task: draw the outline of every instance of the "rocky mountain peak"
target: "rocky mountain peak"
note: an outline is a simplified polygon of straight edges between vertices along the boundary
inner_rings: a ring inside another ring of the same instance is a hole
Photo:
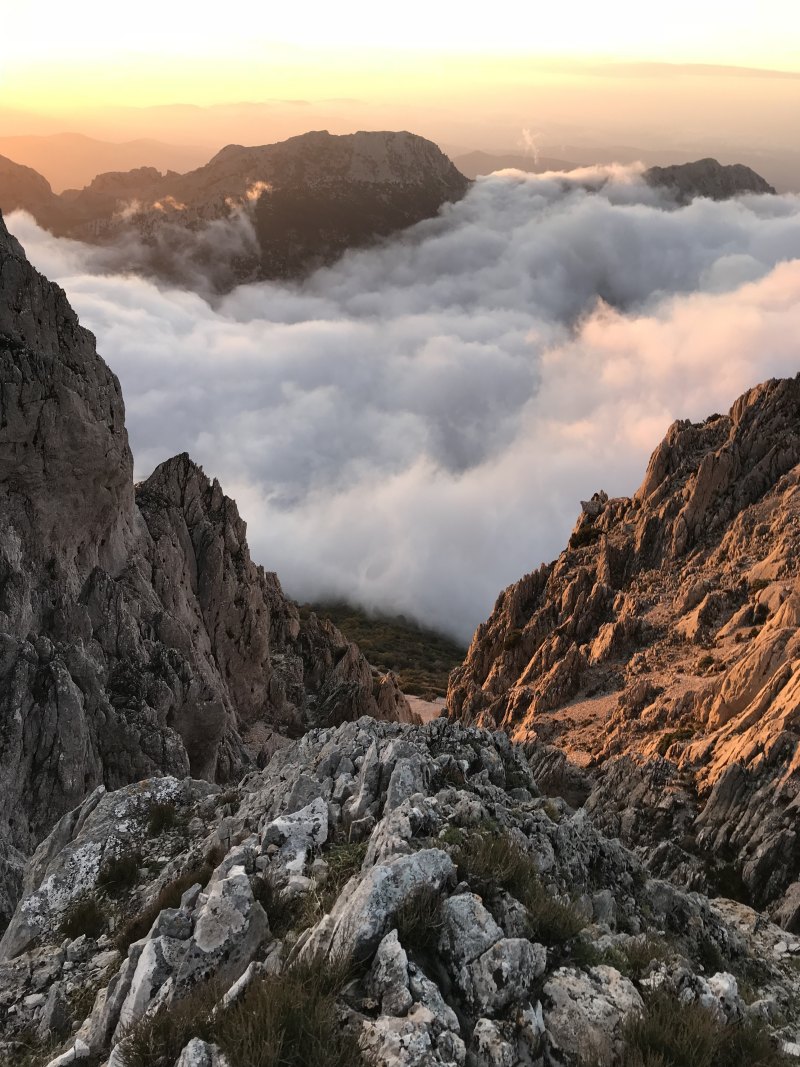
[[[727,199],[747,193],[764,194],[775,194],[776,190],[752,169],[742,164],[722,165],[714,158],[705,158],[694,162],[663,167],[655,166],[645,171],[644,178],[650,185],[663,187],[670,191],[682,204],[696,197],[705,197],[717,200]]]
[[[800,924],[800,860],[793,815],[800,792],[800,724],[794,711],[796,630],[800,592],[797,489],[800,482],[800,378],[768,381],[742,395],[727,415],[714,414],[702,423],[675,422],[652,456],[642,485],[632,498],[609,499],[604,492],[585,502],[567,548],[558,559],[527,576],[501,594],[491,618],[478,629],[465,662],[452,676],[447,702],[453,717],[503,729],[530,743],[561,784],[571,782],[602,826],[651,851],[652,868],[685,878],[687,884],[711,890],[723,880],[744,900],[771,905],[784,922]],[[559,746],[568,758],[559,760],[541,744]]]
[[[183,175],[150,167],[98,175],[86,188],[50,197],[44,210],[41,197],[27,182],[22,200],[13,190],[23,179],[14,178],[9,192],[0,166],[0,208],[24,207],[53,232],[93,243],[111,243],[126,235],[137,237],[137,269],[174,282],[201,277],[213,288],[225,290],[238,283],[263,278],[296,278],[339,257],[347,248],[363,246],[437,214],[444,203],[462,198],[470,184],[435,144],[409,132],[363,131],[343,136],[315,130],[275,144],[248,147],[228,144],[205,165]],[[235,225],[235,236],[224,255],[212,225],[222,219]]]

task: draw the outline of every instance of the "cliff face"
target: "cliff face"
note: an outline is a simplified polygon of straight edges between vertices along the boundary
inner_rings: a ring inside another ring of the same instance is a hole
[[[760,904],[772,904],[781,919],[796,928],[800,922],[800,845],[796,821],[800,792],[800,720],[798,716],[800,581],[800,379],[765,382],[739,398],[727,416],[713,415],[702,424],[675,423],[652,457],[644,481],[633,498],[611,499],[601,493],[585,504],[566,552],[502,593],[489,620],[478,628],[464,665],[452,674],[448,702],[451,716],[468,722],[501,727],[518,739],[529,740],[535,764],[578,792],[601,825],[646,849],[653,868],[707,889],[722,888]],[[541,743],[559,745],[570,758],[566,761]]]
[[[19,890],[21,859],[56,821],[100,783],[112,788],[154,774],[192,775],[212,780],[227,780],[315,722],[338,722],[363,715],[410,719],[409,707],[391,678],[375,676],[363,657],[335,628],[312,617],[302,624],[297,607],[283,595],[278,578],[252,563],[237,506],[185,454],[165,462],[144,483],[134,488],[119,382],[95,352],[93,336],[80,326],[62,291],[35,272],[0,219],[0,805],[0,919],[7,916]]]
[[[340,256],[347,248],[365,245],[434,215],[447,202],[461,198],[470,184],[436,145],[408,132],[363,132],[335,137],[325,131],[308,133],[277,144],[254,147],[228,145],[202,167],[182,175],[145,167],[127,172],[100,174],[84,189],[54,198],[61,215],[38,211],[33,203],[21,203],[54,232],[101,244],[135,234],[145,243],[137,252],[137,269],[173,280],[185,280],[187,264],[223,290],[245,280],[295,278]],[[255,237],[246,227],[231,235],[214,228],[215,222],[236,220],[242,214],[253,220]],[[198,231],[206,231],[207,240],[198,245]],[[0,207],[4,204],[0,171]]]

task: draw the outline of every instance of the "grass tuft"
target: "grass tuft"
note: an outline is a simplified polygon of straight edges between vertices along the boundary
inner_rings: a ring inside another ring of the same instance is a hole
[[[355,974],[351,966],[313,958],[298,963],[280,975],[265,976],[253,982],[239,1001],[227,1009],[214,1008],[222,992],[212,984],[197,985],[187,997],[146,1016],[128,1030],[120,1047],[123,1067],[173,1067],[181,1051],[193,1036],[219,1045],[233,1067],[354,1067],[361,1062],[356,1034],[340,1022],[336,997]]]
[[[150,836],[156,836],[172,828],[177,824],[178,820],[177,812],[175,804],[171,802],[157,802],[151,805],[148,814],[148,832]]]
[[[439,933],[443,926],[441,893],[428,885],[422,885],[405,899],[394,920],[399,940],[404,949],[418,958],[425,958],[431,951],[431,946],[436,943]]]
[[[151,903],[121,926],[115,937],[115,945],[122,954],[126,954],[130,945],[147,934],[156,918],[164,908],[177,908],[184,892],[197,883],[205,887],[222,857],[212,849],[198,866],[190,868],[165,885]]]
[[[699,1003],[684,1003],[673,992],[657,991],[646,999],[644,1011],[628,1019],[622,1032],[623,1050],[620,1067],[732,1067],[736,1064],[745,1064],[749,1067],[787,1067],[790,1061],[775,1047],[763,1026],[752,1021],[723,1024]]]
[[[349,965],[313,959],[299,962],[279,976],[269,976],[253,983],[239,1002],[223,1013],[213,1026],[213,1039],[222,1049],[233,1067],[356,1067],[361,1061],[356,1034],[340,1021],[336,1003],[337,995],[355,974]]]
[[[135,885],[138,880],[139,874],[140,857],[136,854],[128,854],[116,857],[111,857],[103,862],[98,875],[98,886],[110,896],[117,897]]]
[[[576,937],[586,924],[586,920],[572,904],[560,901],[541,884],[534,860],[505,833],[485,833],[472,834],[455,849],[454,855],[460,874],[483,894],[489,897],[496,888],[504,889],[524,905],[529,915],[529,935],[531,939],[548,946],[562,946]]]
[[[59,927],[60,935],[73,940],[82,935],[94,939],[100,936],[106,928],[107,916],[104,909],[94,896],[86,893],[72,901],[63,914]]]

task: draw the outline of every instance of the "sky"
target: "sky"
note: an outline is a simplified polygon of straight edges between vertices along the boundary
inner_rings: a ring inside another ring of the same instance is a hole
[[[637,0],[573,0],[568,4],[527,4],[498,0],[491,5],[408,0],[400,6],[367,2],[242,3],[227,12],[218,4],[174,4],[143,0],[128,11],[98,0],[20,3],[2,0],[3,47],[0,62],[0,134],[62,131],[66,127],[114,138],[153,136],[226,143],[224,126],[197,126],[190,114],[172,115],[150,109],[229,107],[271,102],[272,112],[248,128],[251,136],[302,131],[304,122],[325,123],[335,131],[379,125],[411,128],[460,148],[480,147],[498,125],[506,142],[532,124],[534,137],[586,133],[593,125],[645,137],[650,128],[663,137],[673,123],[693,126],[737,128],[733,118],[765,137],[796,116],[800,70],[800,5],[794,0],[675,0],[661,12]],[[463,112],[478,110],[481,126],[469,125]],[[232,133],[239,133],[239,117],[226,114]]]

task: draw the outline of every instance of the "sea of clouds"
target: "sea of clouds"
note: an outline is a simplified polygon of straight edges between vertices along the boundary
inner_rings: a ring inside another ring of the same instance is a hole
[[[643,475],[648,457],[674,418],[698,419],[727,408],[742,391],[763,379],[800,371],[800,196],[748,197],[721,203],[699,200],[679,209],[643,182],[636,168],[595,168],[563,177],[506,172],[478,181],[464,200],[376,249],[352,253],[298,285],[251,284],[216,298],[122,273],[111,252],[52,237],[21,212],[6,219],[36,267],[63,286],[84,324],[96,333],[99,351],[121,379],[138,477],[172,454],[187,450],[236,500],[248,523],[251,552],[300,600],[338,594],[371,607],[401,611],[467,640],[502,588],[560,552],[579,511],[579,500],[602,488],[613,495],[633,493]],[[240,217],[232,244],[243,241]]]

